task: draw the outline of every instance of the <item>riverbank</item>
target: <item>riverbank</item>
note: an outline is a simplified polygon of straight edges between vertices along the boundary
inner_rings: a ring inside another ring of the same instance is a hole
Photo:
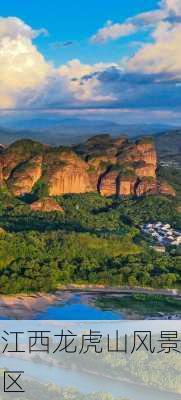
[[[58,287],[57,292],[62,291],[81,292],[108,294],[117,294],[119,295],[139,293],[146,294],[169,296],[180,298],[181,298],[181,290],[173,288],[174,289],[162,289],[146,288],[138,287],[134,288],[128,287],[113,287],[101,285],[87,285],[81,284],[83,285],[71,284],[73,285],[62,286],[62,285]]]
[[[73,306],[72,314],[69,319],[81,319],[79,310],[85,308],[84,312],[83,319],[87,319],[88,313],[91,309],[98,310],[104,314],[106,320],[106,315],[105,311],[116,311],[118,317],[131,320],[136,319],[153,319],[152,304],[150,308],[150,301],[157,303],[157,311],[155,314],[156,317],[162,319],[168,319],[169,316],[173,316],[173,319],[177,319],[178,306],[177,301],[180,307],[181,294],[174,290],[153,290],[138,288],[134,289],[126,288],[111,288],[100,286],[71,285],[66,287],[61,286],[56,292],[52,294],[43,293],[10,295],[0,295],[0,319],[35,319],[45,313],[50,308],[54,308],[56,311],[64,308],[69,310]],[[166,309],[163,305],[171,302],[171,310],[169,303],[168,314]],[[148,305],[146,311],[139,305],[144,304]],[[49,319],[55,319],[52,313]],[[134,296],[141,297],[141,299],[134,299]],[[132,301],[130,301],[132,296]]]
[[[0,295],[0,315],[1,319],[33,319],[34,315],[41,312],[48,306],[62,300],[62,301],[68,297],[62,292],[62,299],[60,295],[54,294],[37,293],[30,295],[26,294],[12,295]]]

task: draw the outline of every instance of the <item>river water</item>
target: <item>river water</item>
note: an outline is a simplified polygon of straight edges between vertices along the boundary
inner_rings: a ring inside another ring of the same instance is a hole
[[[93,302],[88,301],[87,295],[81,294],[74,294],[66,300],[54,303],[50,305],[45,309],[39,313],[36,314],[34,319],[41,320],[100,320],[121,320],[126,318],[123,313],[119,312],[106,310],[102,310],[96,307]]]
[[[153,388],[146,387],[132,383],[122,382],[86,373],[73,370],[50,366],[43,364],[35,363],[31,361],[20,360],[13,357],[1,357],[1,366],[14,370],[18,368],[24,371],[29,378],[35,379],[43,383],[49,383],[54,384],[62,388],[73,387],[83,393],[93,393],[99,392],[110,393],[115,397],[119,396],[131,400],[154,400],[159,398],[159,400],[180,400],[180,395],[163,391],[163,392]]]
[[[107,378],[101,377],[77,370],[66,369],[49,365],[36,363],[31,360],[26,361],[12,357],[3,357],[2,355],[0,364],[1,368],[16,370],[16,369],[25,371],[26,377],[30,377],[44,383],[51,383],[64,388],[69,387],[74,387],[81,392],[85,393],[98,392],[106,392],[110,393],[114,396],[118,396],[132,400],[154,400],[158,398],[161,400],[179,400],[180,396],[172,393],[160,391],[150,387],[145,387],[128,382],[120,382]],[[90,326],[94,330],[99,329],[95,326],[100,322],[103,332],[105,321],[110,320],[113,331],[117,328],[118,321],[123,320],[121,327],[122,333],[129,332],[128,324],[132,333],[135,321],[126,321],[126,314],[112,310],[103,310],[98,308],[95,304],[96,294],[90,296],[86,293],[72,293],[59,301],[47,306],[42,310],[33,315],[33,320],[40,320],[40,323],[34,321],[34,324],[38,324],[39,329],[45,329],[47,320],[51,320],[70,321],[69,328],[74,329],[75,322],[78,326],[78,330],[82,331],[82,323],[85,331],[86,325],[80,321],[96,321]],[[172,321],[160,321],[160,328],[157,321],[136,321],[136,326],[138,330],[153,330],[153,322],[159,330],[165,329],[169,331]],[[17,321],[20,330],[23,330],[23,324],[25,324],[26,330],[33,329],[32,321]],[[12,321],[1,322],[3,330],[10,330]],[[57,327],[54,321],[53,326]],[[78,324],[75,320],[79,320]],[[7,323],[7,326],[2,325]]]

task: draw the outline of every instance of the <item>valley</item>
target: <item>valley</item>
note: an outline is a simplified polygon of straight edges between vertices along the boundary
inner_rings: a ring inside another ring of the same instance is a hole
[[[157,224],[170,225],[175,233],[181,230],[179,170],[167,176],[164,168],[160,166],[153,139],[147,137],[137,140],[131,140],[125,137],[113,138],[108,135],[98,135],[74,147],[53,147],[29,140],[18,141],[2,150],[0,155],[1,175],[0,200],[0,278],[1,295],[24,293],[28,294],[42,292],[54,293],[59,285],[102,285],[106,287],[127,287],[131,289],[139,287],[158,289],[180,289],[180,266],[181,254],[179,245],[166,243],[164,252],[159,252],[142,229],[143,224]]]

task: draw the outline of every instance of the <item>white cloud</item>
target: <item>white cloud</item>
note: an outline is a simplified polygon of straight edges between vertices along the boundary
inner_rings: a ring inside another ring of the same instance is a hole
[[[43,29],[34,30],[28,25],[26,24],[20,19],[16,17],[0,17],[0,39],[5,38],[3,37],[8,37],[14,40],[21,36],[29,39],[33,39],[41,34],[43,34],[47,35],[48,33],[46,29],[42,28]]]
[[[156,22],[154,28],[151,32],[151,39],[153,42],[147,44],[137,51],[135,55],[128,60],[126,67],[130,71],[134,71],[138,72],[141,71],[147,73],[163,73],[170,74],[170,79],[181,78],[181,58],[180,54],[181,32],[181,23],[173,19],[173,22],[168,22],[170,17],[177,17],[181,16],[181,0],[162,0],[160,3],[160,10],[157,10],[150,13],[141,14],[134,19],[142,19],[149,18],[153,13],[153,20]]]
[[[81,82],[81,78],[86,75],[105,70],[111,64],[100,63],[93,65],[83,64],[78,60],[72,60],[66,64],[56,69],[49,63],[45,59],[33,42],[33,39],[43,31],[41,30],[34,30],[18,18],[8,17],[10,18],[0,18],[0,109],[11,108],[51,107],[53,103],[58,106],[64,106],[78,102],[110,100],[112,96],[102,96],[100,88],[100,83],[95,76],[86,81]]]
[[[158,5],[159,5],[158,9],[147,12],[141,13],[129,18],[122,23],[113,23],[112,21],[108,21],[105,26],[99,29],[91,38],[91,43],[102,43],[106,42],[110,40],[115,40],[119,38],[133,34],[143,28],[145,29],[149,29],[155,26],[162,21],[172,16],[177,16],[177,17],[181,16],[181,0],[161,0]]]
[[[103,71],[114,64],[102,63],[98,63],[93,65],[87,64],[82,64],[78,59],[74,59],[59,68],[59,74],[63,79],[66,86],[67,90],[73,94],[75,99],[82,101],[90,100],[97,101],[105,100],[110,100],[112,96],[105,96],[101,95],[100,86],[100,82],[98,81],[96,76],[94,76],[94,72],[99,72]],[[86,80],[82,81],[81,80],[84,76],[89,74],[93,74],[92,75],[91,79]]]
[[[129,70],[134,71],[140,71],[148,73],[170,73],[172,78],[176,78],[181,77],[181,58],[180,54],[181,32],[181,24],[176,24],[172,25],[166,22],[161,22],[154,31],[152,35],[154,40],[154,43],[147,44],[141,49],[128,61],[127,66]]]
[[[147,27],[145,26],[153,26],[164,19],[168,16],[168,14],[167,10],[163,8],[164,9],[160,9],[147,12],[143,13],[141,13],[133,17],[128,19],[128,21],[132,22],[133,25],[134,23],[138,31],[141,26]]]
[[[103,43],[108,41],[109,40],[113,40],[117,39],[121,37],[127,36],[134,33],[137,29],[135,25],[130,22],[124,23],[113,23],[112,21],[108,21],[104,27],[98,30],[98,32],[94,35],[92,36],[91,41],[93,43]]]
[[[32,39],[40,33],[40,31],[35,31],[18,18],[1,18],[0,21],[0,107],[11,107],[16,106],[19,96],[21,96],[23,91],[30,91],[35,88],[43,82],[52,70],[52,68],[45,60],[42,54],[37,50],[36,46],[32,43]]]
[[[169,13],[173,13],[178,16],[181,15],[181,1],[179,0],[162,0],[160,4],[162,9],[164,9],[168,11]]]
[[[181,59],[180,54],[181,32],[181,24],[163,19],[162,9],[165,15],[169,14],[164,1],[164,9],[162,3],[159,14],[153,12],[141,14],[135,17],[135,22],[139,17],[142,22],[151,20],[152,13],[154,22],[150,31],[150,43],[144,44],[133,57],[114,63],[97,63],[93,65],[81,63],[78,59],[74,59],[56,68],[47,62],[34,43],[33,39],[40,34],[42,30],[34,30],[18,18],[0,18],[0,109],[11,108],[68,108],[108,107],[134,107],[137,102],[143,107],[144,102],[149,108],[152,101],[151,93],[164,107],[170,87],[157,85],[157,75],[154,79],[144,76],[148,74],[170,74],[170,79],[181,78]],[[102,40],[122,32],[118,29],[112,29],[114,24],[110,23],[104,29],[110,29],[109,34],[100,32]],[[173,104],[179,101],[179,87],[175,88],[173,82],[172,94]]]
[[[122,64],[126,71],[146,73],[156,73],[154,74],[165,73],[170,74],[170,79],[181,78],[181,58],[180,54],[181,32],[181,24],[178,19],[181,15],[181,0],[161,0],[158,4],[158,8],[148,12],[141,13],[132,17],[121,23],[115,23],[110,22],[104,27],[98,30],[98,32],[91,38],[92,42],[104,42],[109,40],[113,40],[125,35],[129,35],[141,29],[147,30],[149,34],[150,43],[145,44],[138,50],[134,56],[129,59],[122,60]]]

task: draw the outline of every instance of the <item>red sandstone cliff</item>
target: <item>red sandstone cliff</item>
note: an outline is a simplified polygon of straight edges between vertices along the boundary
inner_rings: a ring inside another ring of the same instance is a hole
[[[62,195],[68,193],[83,193],[92,191],[92,189],[88,173],[88,164],[69,149],[61,149],[54,152],[54,153],[50,151],[48,155],[46,153],[43,161],[45,165],[43,175],[44,179],[47,185],[48,193],[51,196]]]
[[[156,177],[157,161],[156,151],[153,142],[147,138],[131,143],[124,137],[113,138],[109,135],[102,135],[90,139],[85,143],[79,146],[68,148],[61,147],[57,148],[45,147],[39,143],[27,140],[19,141],[5,149],[0,154],[0,185],[6,185],[9,190],[13,195],[18,196],[34,191],[36,185],[44,184],[48,196],[62,195],[68,193],[84,193],[98,190],[103,196],[108,196],[117,195],[124,196],[135,195],[140,196],[159,193],[165,195],[174,196],[175,192],[173,188],[165,182],[159,182]]]
[[[33,187],[37,181],[41,178],[42,170],[42,155],[39,155],[22,164],[19,165],[15,168],[7,181],[7,183],[8,187],[12,194],[16,196],[20,196],[26,193],[31,193]]]
[[[136,188],[136,195],[138,196],[142,196],[152,194],[160,194],[174,197],[176,194],[175,190],[173,189],[171,185],[170,185],[166,182],[161,182],[156,179],[143,178],[138,184]]]

